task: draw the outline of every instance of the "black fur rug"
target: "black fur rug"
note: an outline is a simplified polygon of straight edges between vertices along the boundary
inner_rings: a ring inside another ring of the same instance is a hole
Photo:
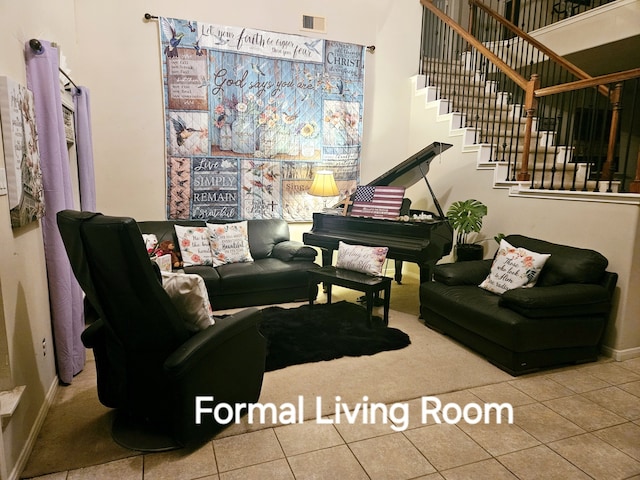
[[[344,301],[329,305],[325,304],[305,305],[292,309],[277,307],[269,307],[262,310],[262,320],[260,324],[260,331],[267,340],[267,349],[266,370],[270,371],[280,369],[291,365],[335,359],[345,356],[372,355],[381,351],[402,349],[411,343],[408,335],[398,329],[385,326],[381,318],[373,316],[373,328],[367,326],[366,309],[362,306]]]

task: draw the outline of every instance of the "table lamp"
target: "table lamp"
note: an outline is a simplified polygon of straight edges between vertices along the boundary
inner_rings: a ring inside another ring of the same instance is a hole
[[[311,186],[308,191],[309,194],[313,196],[326,197],[334,197],[339,195],[339,190],[334,178],[333,172],[331,171],[322,170],[316,172]]]

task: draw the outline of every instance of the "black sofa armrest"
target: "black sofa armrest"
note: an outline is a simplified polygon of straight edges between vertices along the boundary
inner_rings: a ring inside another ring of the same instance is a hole
[[[311,261],[315,260],[317,253],[315,249],[300,242],[289,240],[287,241],[283,241],[274,245],[272,252],[272,256],[283,261],[302,260]]]
[[[485,260],[476,260],[436,265],[434,272],[434,280],[449,286],[460,285],[478,285],[486,278],[490,271],[492,263],[491,259]]]
[[[227,317],[217,319],[215,324],[199,332],[187,340],[164,361],[164,368],[167,378],[167,398],[161,400],[170,402],[171,410],[167,423],[171,425],[177,440],[181,443],[208,438],[223,427],[240,419],[233,417],[219,420],[212,415],[205,414],[201,422],[196,421],[200,415],[198,397],[202,397],[203,407],[213,409],[217,404],[234,405],[257,402],[260,396],[265,367],[266,351],[266,339],[259,333],[258,324],[261,318],[261,312],[255,308],[249,308]]]
[[[187,375],[196,368],[197,364],[208,361],[211,354],[216,352],[222,345],[247,330],[255,330],[256,335],[261,337],[261,341],[266,342],[259,332],[257,325],[261,318],[259,309],[251,307],[224,318],[217,319],[215,324],[197,333],[185,342],[164,361],[164,369],[171,377],[176,378]]]
[[[611,306],[610,296],[607,288],[596,284],[578,284],[572,283],[545,287],[519,288],[506,291],[502,294],[499,304],[529,318],[537,318],[566,316],[599,315],[609,313]]]

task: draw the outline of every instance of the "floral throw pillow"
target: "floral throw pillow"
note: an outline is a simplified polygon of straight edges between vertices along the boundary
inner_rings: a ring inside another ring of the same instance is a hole
[[[241,222],[218,224],[207,224],[213,266],[218,266],[230,263],[250,262],[253,261],[250,251],[248,237],[248,226],[246,220]]]
[[[371,247],[359,245],[351,245],[340,241],[339,246],[336,267],[350,270],[377,276],[382,275],[382,269],[388,251],[388,247]]]
[[[212,265],[212,259],[207,228],[203,226],[185,226],[175,225],[175,229],[184,266],[207,265]]]
[[[550,255],[533,252],[523,248],[513,246],[503,239],[496,254],[489,274],[479,287],[497,294],[501,294],[508,290],[520,287],[533,287],[536,283],[538,277],[543,267]]]

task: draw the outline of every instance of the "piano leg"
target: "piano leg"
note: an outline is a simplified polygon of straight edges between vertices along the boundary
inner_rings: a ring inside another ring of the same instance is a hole
[[[322,264],[323,267],[332,265],[333,261],[333,254],[334,250],[332,249],[321,248]],[[322,287],[323,292],[327,294],[330,298],[330,285],[328,286],[323,282]]]
[[[431,281],[433,277],[433,271],[435,267],[436,263],[437,262],[429,262],[422,265],[420,265],[420,284],[424,283],[425,282]]]
[[[334,250],[331,249],[321,248],[322,264],[323,267],[332,265],[333,259],[333,254]]]
[[[402,273],[403,261],[401,260],[395,260],[395,272],[394,279],[396,280],[397,284],[401,284],[402,277]]]

